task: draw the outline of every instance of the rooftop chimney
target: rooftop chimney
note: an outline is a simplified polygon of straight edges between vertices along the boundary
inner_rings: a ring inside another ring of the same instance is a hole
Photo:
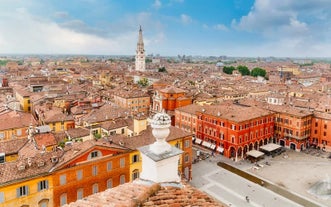
[[[169,115],[163,112],[155,114],[151,122],[152,132],[157,141],[152,144],[139,148],[142,156],[142,172],[140,178],[144,180],[149,180],[157,183],[168,182],[179,182],[180,178],[178,174],[178,162],[179,158],[183,151],[177,148],[172,146],[166,142],[166,139],[170,133],[169,128],[171,124],[171,119]]]

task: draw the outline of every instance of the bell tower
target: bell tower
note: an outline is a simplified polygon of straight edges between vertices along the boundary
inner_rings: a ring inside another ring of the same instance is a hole
[[[145,71],[145,52],[143,39],[142,30],[141,26],[140,26],[138,39],[136,52],[135,61],[135,70],[138,71]]]

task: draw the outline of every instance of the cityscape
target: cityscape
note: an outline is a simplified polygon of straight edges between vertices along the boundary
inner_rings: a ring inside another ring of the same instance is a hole
[[[331,62],[328,23],[330,5],[325,1],[313,2],[242,0],[198,3],[181,0],[144,0],[139,3],[126,2],[83,0],[59,5],[51,1],[12,2],[4,0],[0,13],[0,81],[0,207],[12,207],[155,206],[169,207],[182,206],[248,207],[259,206],[331,206]]]

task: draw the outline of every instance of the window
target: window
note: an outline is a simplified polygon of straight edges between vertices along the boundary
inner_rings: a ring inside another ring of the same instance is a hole
[[[178,141],[175,145],[176,148],[181,149],[180,147],[180,143]]]
[[[325,132],[322,134],[325,136],[328,134]]]
[[[77,180],[81,180],[83,177],[83,170],[77,170],[76,173],[76,178]]]
[[[39,182],[38,183],[38,191],[40,191],[48,189],[48,180],[43,180]]]
[[[121,175],[120,178],[120,184],[124,184],[125,182],[125,175]]]
[[[84,195],[83,194],[84,191],[83,188],[79,188],[77,191],[77,200],[78,200],[82,199]]]
[[[38,207],[48,207],[49,199],[43,199],[38,202]]]
[[[110,162],[107,162],[107,171],[113,170],[112,169],[112,161],[108,161]]]
[[[91,158],[99,157],[98,156],[98,151],[95,151],[91,152]]]
[[[222,131],[220,134],[220,139],[223,140],[224,140],[224,135]]]
[[[107,180],[107,188],[109,189],[113,187],[113,185],[112,178],[111,178]]]
[[[0,153],[0,163],[4,163],[5,161],[5,153]]]
[[[139,161],[139,155],[134,155],[132,158],[132,163],[140,162]]]
[[[120,158],[120,167],[123,168],[125,167],[125,158]]]
[[[186,163],[189,162],[189,155],[187,153],[184,158],[184,162]]]
[[[185,148],[189,148],[191,144],[191,140],[185,140]]]
[[[94,194],[99,192],[98,184],[96,182],[94,185],[93,183],[92,190],[93,195]]]
[[[29,192],[28,186],[22,186],[18,188],[17,189],[17,198],[28,195],[28,190]]]
[[[4,192],[0,192],[0,204],[4,202],[5,201]]]
[[[65,193],[63,194],[61,194],[60,199],[60,206],[62,206],[66,204],[67,204],[67,194]]]
[[[4,132],[1,132],[0,135],[0,139],[4,139]]]
[[[92,175],[95,176],[98,174],[98,166],[92,166]]]
[[[139,170],[135,169],[132,174],[132,180],[134,180],[138,178],[139,178]]]
[[[123,127],[121,130],[122,135],[123,134],[124,134],[125,131]]]
[[[22,135],[22,129],[17,129],[16,132],[17,135],[20,136]]]
[[[60,175],[60,185],[65,185],[66,183],[66,174],[62,174],[64,175]]]

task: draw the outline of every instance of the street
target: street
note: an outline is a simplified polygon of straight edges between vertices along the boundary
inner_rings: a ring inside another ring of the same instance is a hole
[[[240,207],[245,206],[254,206],[277,207],[281,206],[283,207],[287,207],[301,206],[261,186],[247,180],[224,169],[218,166],[217,167],[217,162],[226,159],[218,155],[214,156],[216,157],[210,157],[206,159],[193,164],[193,178],[191,182],[190,181],[191,185],[205,192],[226,205],[231,206],[236,206]],[[247,195],[248,200],[245,199]]]

